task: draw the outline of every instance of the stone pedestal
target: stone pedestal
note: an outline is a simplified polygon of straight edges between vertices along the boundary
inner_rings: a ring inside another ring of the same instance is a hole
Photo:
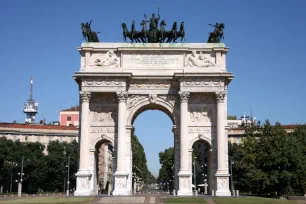
[[[91,175],[89,171],[80,171],[76,174],[77,180],[76,190],[74,194],[76,196],[90,196],[92,194],[89,187],[89,181],[91,177]]]
[[[231,175],[227,174],[216,174],[215,177],[216,177],[217,187],[216,196],[231,196],[231,192],[229,190],[229,176]]]
[[[130,192],[127,188],[127,184],[128,174],[129,176],[128,172],[122,171],[116,171],[115,175],[114,173],[115,179],[115,190],[113,191],[113,195],[130,195]]]
[[[192,190],[192,186],[191,179],[190,179],[192,175],[190,171],[180,171],[178,175],[179,179],[179,189],[177,195],[180,196],[191,196],[193,195]]]

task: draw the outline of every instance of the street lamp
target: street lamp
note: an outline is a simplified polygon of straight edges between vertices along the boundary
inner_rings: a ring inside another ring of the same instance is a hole
[[[231,157],[229,157],[230,168],[231,176],[230,175],[231,179],[231,188],[233,195],[234,193],[234,188],[233,181],[233,177],[232,164],[234,164],[234,162],[233,162]]]
[[[18,197],[21,197],[22,188],[22,184],[23,178],[22,180],[23,174],[24,176],[23,170],[24,156],[22,156],[21,168],[21,172],[17,174],[21,177],[20,178],[19,183],[17,179],[16,182],[18,182]]]
[[[193,161],[194,167],[194,179],[195,193],[197,189],[196,188],[196,167],[195,162],[197,158],[198,157],[194,157],[194,163]]]
[[[70,164],[70,156],[68,156],[68,162],[67,169],[68,167],[67,178],[67,189],[66,196],[69,196],[69,185],[70,181],[69,178]]]

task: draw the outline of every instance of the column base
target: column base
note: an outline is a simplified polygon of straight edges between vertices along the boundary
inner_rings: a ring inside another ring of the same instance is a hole
[[[229,178],[230,174],[217,174],[219,173],[215,174],[217,185],[216,196],[231,196],[231,193],[229,189]]]
[[[76,175],[77,179],[77,183],[76,190],[74,193],[74,196],[88,196],[92,195],[92,193],[90,189],[89,182],[91,175],[90,171],[88,170],[79,170]]]
[[[179,181],[179,189],[177,193],[178,196],[192,196],[193,194],[192,190],[191,175],[192,175],[190,171],[181,171],[178,173]]]
[[[116,171],[114,175],[115,179],[115,183],[114,190],[112,193],[114,195],[130,195],[131,193],[127,188],[127,180],[129,173],[126,171]]]

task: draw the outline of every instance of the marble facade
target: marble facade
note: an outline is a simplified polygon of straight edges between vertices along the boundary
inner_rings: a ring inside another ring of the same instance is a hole
[[[77,187],[75,195],[80,196],[97,194],[95,163],[93,152],[97,143],[101,140],[105,140],[113,144],[115,150],[114,159],[115,166],[113,195],[132,195],[132,161],[131,138],[134,120],[142,112],[149,109],[161,110],[169,116],[173,122],[175,157],[175,186],[178,196],[185,196],[192,195],[192,145],[199,140],[204,140],[210,145],[209,160],[209,167],[212,173],[209,180],[210,190],[215,190],[217,196],[230,196],[229,186],[227,138],[226,130],[227,112],[227,91],[228,85],[233,78],[232,74],[226,70],[226,54],[228,50],[223,43],[178,43],[174,44],[168,43],[147,43],[143,44],[119,43],[83,43],[79,50],[81,57],[81,66],[79,71],[75,73],[74,78],[79,85],[81,114],[80,121],[81,134],[80,139],[80,166],[77,175]]]

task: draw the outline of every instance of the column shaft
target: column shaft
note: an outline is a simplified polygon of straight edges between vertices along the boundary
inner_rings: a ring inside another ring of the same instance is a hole
[[[224,101],[219,101],[217,104],[217,143],[218,151],[217,149],[218,159],[218,171],[223,171],[226,169],[225,150],[225,140],[224,142],[225,136],[225,123],[224,119],[225,109],[225,105]]]
[[[180,126],[180,166],[181,166],[180,170],[183,171],[188,171],[188,148],[188,124],[187,117],[188,109],[188,105],[187,101],[183,101],[180,105],[180,117],[181,121]]]
[[[89,134],[88,136],[89,130],[89,104],[90,96],[91,98],[90,92],[81,92],[81,100],[82,104],[81,111],[81,122],[82,120],[81,127],[81,134],[80,153],[80,165],[79,169],[82,170],[88,170],[89,166]]]
[[[126,143],[125,138],[126,140],[125,133],[126,135],[125,120],[125,113],[126,105],[125,100],[119,100],[118,111],[118,138],[117,157],[117,171],[125,171],[125,151]]]

